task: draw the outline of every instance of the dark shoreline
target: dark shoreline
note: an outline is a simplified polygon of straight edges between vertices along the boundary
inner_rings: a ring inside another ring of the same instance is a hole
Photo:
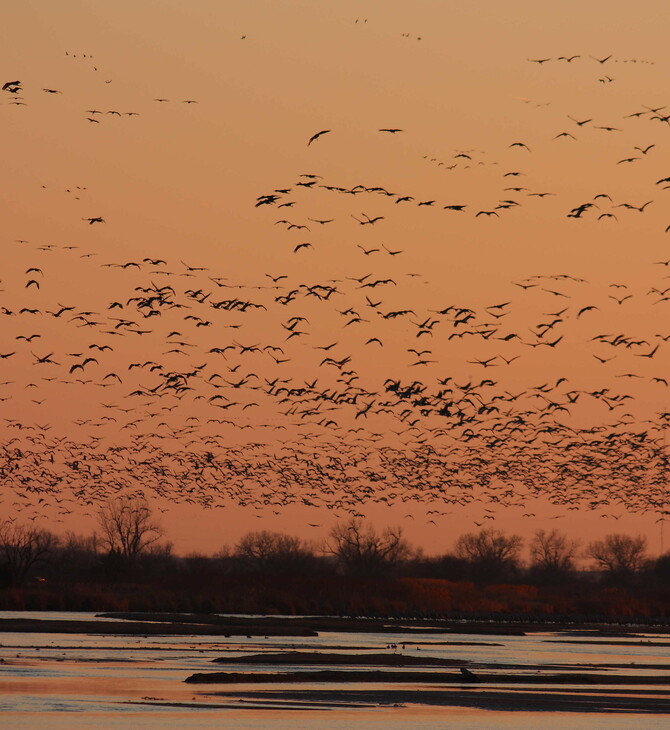
[[[116,612],[97,614],[97,617],[117,619],[112,621],[21,618],[0,618],[0,632],[119,635],[200,635],[262,637],[280,636],[313,637],[323,632],[358,633],[449,636],[456,636],[465,634],[487,636],[522,636],[535,633],[550,633],[562,635],[557,641],[586,637],[597,643],[609,643],[598,639],[637,638],[642,646],[651,644],[639,634],[646,632],[665,635],[670,634],[670,627],[664,625],[636,624],[632,621],[626,625],[594,622],[582,623],[519,620],[515,621],[497,621],[438,619],[321,617],[317,616],[256,616],[248,617],[201,614]]]
[[[186,636],[193,635],[202,636],[210,635],[227,637],[240,636],[280,636],[313,637],[317,636],[317,632],[298,627],[262,625],[250,622],[246,625],[232,624],[202,623],[198,622],[188,623],[176,623],[152,621],[91,621],[36,619],[0,619],[0,633],[38,633],[147,636],[170,635]]]
[[[670,685],[670,674],[642,676],[568,673],[543,673],[491,674],[477,672],[476,678],[470,679],[457,672],[420,672],[412,671],[386,672],[382,670],[318,670],[306,672],[226,672],[194,673],[183,681],[189,684],[282,684],[296,683],[303,684],[323,683],[442,684],[470,685],[474,684],[499,685],[625,685]]]
[[[412,666],[458,667],[463,665],[463,660],[447,659],[426,656],[410,655],[395,653],[369,653],[361,654],[303,651],[289,651],[277,653],[270,652],[250,655],[219,657],[211,661],[216,664],[284,665],[313,666],[349,666],[354,665],[399,667]],[[457,646],[464,645],[457,642]]]
[[[160,612],[104,612],[96,615],[100,617],[137,621],[155,621],[177,623],[224,625],[239,627],[251,625],[274,627],[299,627],[313,631],[392,633],[474,634],[508,636],[521,636],[528,633],[547,632],[567,632],[576,637],[630,637],[641,638],[640,633],[670,634],[670,626],[666,619],[658,619],[657,623],[648,619],[622,618],[616,620],[573,618],[521,618],[502,615],[488,619],[460,617],[378,617],[311,615],[302,616],[284,615],[250,616],[246,617],[216,614]]]
[[[297,709],[323,710],[350,707],[384,709],[397,709],[418,706],[440,708],[468,708],[492,711],[519,712],[555,712],[619,714],[670,714],[670,696],[626,696],[625,692],[593,689],[583,693],[578,690],[563,691],[546,688],[535,690],[508,688],[502,690],[475,687],[442,689],[427,687],[418,689],[326,689],[217,692],[207,696],[226,701],[234,700],[228,706],[236,709],[286,711]]]

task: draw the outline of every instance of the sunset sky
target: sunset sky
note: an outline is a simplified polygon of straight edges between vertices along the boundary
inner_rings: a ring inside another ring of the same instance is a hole
[[[335,521],[363,515],[378,525],[401,524],[409,540],[430,553],[447,550],[460,533],[491,525],[529,537],[538,527],[556,527],[585,542],[609,532],[645,533],[652,553],[669,548],[662,535],[666,496],[670,364],[670,123],[668,25],[670,9],[664,2],[611,3],[325,1],[174,2],[139,0],[104,3],[26,0],[4,10],[0,87],[2,250],[0,284],[0,517],[34,521],[57,532],[94,530],[96,512],[109,496],[141,493],[149,500],[178,552],[214,551],[250,530],[272,529],[323,541]]]

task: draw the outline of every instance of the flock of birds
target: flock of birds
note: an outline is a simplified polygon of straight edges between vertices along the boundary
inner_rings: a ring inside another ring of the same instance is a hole
[[[522,506],[533,496],[547,499],[567,511],[584,508],[665,513],[669,463],[664,431],[669,427],[666,308],[670,298],[670,259],[648,261],[646,287],[625,281],[589,282],[577,272],[549,272],[506,282],[501,295],[479,305],[441,293],[430,306],[416,303],[427,274],[407,270],[408,250],[385,245],[384,231],[406,213],[464,217],[493,226],[527,206],[552,205],[562,219],[623,224],[663,205],[670,176],[651,177],[640,200],[620,200],[602,188],[585,200],[566,200],[552,190],[525,184],[524,157],[542,153],[521,139],[510,139],[499,165],[473,149],[456,149],[449,158],[427,154],[425,159],[453,174],[496,165],[497,195],[467,200],[424,196],[384,184],[332,180],[315,171],[296,174],[248,203],[285,252],[285,268],[248,281],[228,270],[147,252],[125,261],[100,248],[20,240],[9,242],[11,264],[3,270],[0,285],[0,468],[2,509],[14,519],[54,510],[62,516],[82,508],[92,512],[113,494],[148,495],[210,507],[236,502],[266,515],[294,503],[360,517],[367,501],[420,504],[432,525],[454,505],[477,505],[483,520],[492,519],[497,505]],[[645,163],[663,148],[655,135],[670,123],[666,107],[642,105],[614,123],[563,115],[550,144],[576,143],[585,131],[616,135],[634,123],[642,141],[612,160],[612,167]],[[347,245],[348,275],[306,280],[294,262],[318,252],[333,229],[360,240]],[[92,232],[115,225],[105,211],[87,211],[77,222]],[[16,79],[1,86],[6,105],[27,105],[24,83]],[[325,128],[305,137],[308,145],[323,148],[338,130]],[[104,114],[132,115],[136,112],[88,109],[91,124]],[[539,65],[576,62],[574,57],[528,59]],[[377,131],[395,140],[408,132],[390,125]],[[552,362],[573,363],[554,378]],[[94,293],[76,284],[88,280],[100,282]],[[86,195],[85,185],[67,189],[79,200]],[[638,312],[635,328],[629,315],[613,326],[623,312]],[[595,58],[603,68],[617,59]]]

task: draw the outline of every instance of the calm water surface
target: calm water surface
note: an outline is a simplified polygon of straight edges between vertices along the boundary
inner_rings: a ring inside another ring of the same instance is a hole
[[[433,728],[502,729],[519,727],[593,729],[669,728],[669,715],[592,713],[503,712],[402,702],[398,706],[374,700],[374,692],[385,689],[415,689],[427,694],[433,689],[463,692],[465,686],[350,684],[268,685],[187,685],[182,681],[194,672],[229,671],[277,671],[276,665],[269,663],[212,665],[214,657],[236,657],[288,649],[350,652],[354,654],[395,652],[462,661],[497,665],[486,672],[507,672],[506,665],[521,665],[528,674],[570,668],[591,673],[598,671],[619,675],[670,674],[670,637],[640,632],[643,638],[619,639],[625,645],[549,643],[566,637],[550,633],[525,636],[455,635],[445,638],[430,634],[323,633],[316,637],[224,638],[220,636],[135,636],[10,633],[0,634],[0,728],[162,728],[172,726],[195,728],[265,728],[295,730],[306,728]],[[0,618],[47,618],[92,620],[94,613],[0,612]],[[668,699],[667,687],[624,687],[588,687],[589,692],[650,694]],[[339,688],[355,692],[341,701],[320,698],[318,692],[336,692]],[[537,691],[537,687],[516,685],[505,687],[504,692]],[[583,689],[564,685],[552,689],[562,694]],[[661,642],[666,646],[638,646],[641,639]],[[453,646],[453,641],[481,643],[477,646]],[[312,671],[323,667],[291,667],[291,671]],[[315,690],[297,699],[296,690]],[[291,696],[275,696],[285,689]]]

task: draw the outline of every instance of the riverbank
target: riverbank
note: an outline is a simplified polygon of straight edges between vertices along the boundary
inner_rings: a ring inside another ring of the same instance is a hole
[[[537,633],[556,632],[560,636],[552,641],[562,643],[571,640],[583,645],[591,642],[615,644],[622,638],[627,646],[632,638],[648,646],[650,641],[640,633],[652,630],[655,634],[670,635],[670,625],[636,624],[632,618],[628,624],[575,621],[495,621],[440,619],[323,617],[315,616],[252,616],[248,617],[211,614],[186,614],[154,612],[109,612],[95,615],[105,621],[22,617],[0,618],[0,632],[31,633],[141,635],[196,635],[260,637],[281,636],[310,637],[326,632],[402,634],[410,637],[414,634],[441,636],[449,635],[520,636]],[[478,642],[466,642],[474,646]]]
[[[352,727],[346,712],[363,713],[366,721],[383,714],[394,728],[432,712],[439,722],[459,725],[463,713],[482,713],[480,727],[509,727],[512,719],[491,724],[491,714],[498,712],[544,728],[538,714],[571,713],[563,726],[575,727],[573,718],[607,713],[607,728],[653,727],[640,722],[641,716],[670,714],[670,638],[667,629],[635,625],[574,624],[522,621],[500,623],[443,619],[255,616],[127,612],[108,614],[0,614],[0,713],[31,722],[37,712],[105,718],[105,727],[113,727],[116,718],[136,716],[153,723],[179,715],[187,726],[196,726],[210,712],[212,725],[239,722],[239,727],[260,726],[266,717],[296,719],[293,730],[302,730],[297,716],[313,718],[311,726]],[[617,714],[632,719],[628,726],[609,723]],[[389,730],[379,717],[379,730]]]

